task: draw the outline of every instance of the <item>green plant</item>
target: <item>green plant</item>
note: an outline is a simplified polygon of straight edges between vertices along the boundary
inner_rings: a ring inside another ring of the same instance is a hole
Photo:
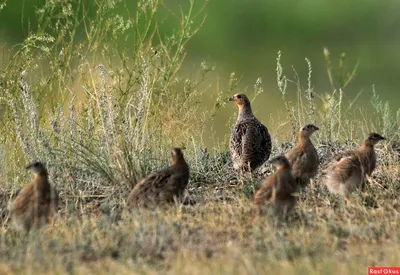
[[[204,6],[195,12],[195,0],[190,1],[187,11],[182,11],[180,19],[158,1],[137,1],[132,15],[128,9],[124,15],[114,11],[128,3],[118,0],[110,0],[93,3],[76,0],[64,1],[47,1],[37,9],[37,25],[30,28],[28,37],[20,44],[9,50],[0,74],[0,90],[5,107],[4,118],[4,130],[1,136],[4,147],[4,173],[14,179],[23,171],[15,168],[33,160],[40,160],[48,164],[51,182],[74,200],[100,198],[107,194],[115,194],[133,187],[137,180],[155,169],[164,166],[170,161],[169,148],[173,146],[187,147],[187,153],[191,152],[192,135],[195,131],[201,134],[211,113],[200,111],[201,98],[205,90],[199,87],[213,67],[209,67],[205,62],[201,64],[198,73],[190,78],[182,78],[179,74],[185,55],[184,47],[201,26],[204,19],[200,19]],[[159,31],[165,19],[175,23],[176,29],[169,35]]]

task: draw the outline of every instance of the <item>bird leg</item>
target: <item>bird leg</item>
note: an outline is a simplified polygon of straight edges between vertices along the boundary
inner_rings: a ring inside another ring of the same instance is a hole
[[[244,170],[242,169],[241,168],[240,173],[239,178],[240,176],[239,183],[241,189],[244,185]]]

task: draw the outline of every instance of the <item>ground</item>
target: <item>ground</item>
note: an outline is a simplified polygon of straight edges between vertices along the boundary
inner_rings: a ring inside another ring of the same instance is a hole
[[[5,213],[1,234],[0,256],[1,260],[0,274],[29,274],[41,272],[41,274],[137,274],[169,273],[175,274],[366,274],[368,266],[394,266],[399,264],[400,255],[399,188],[399,173],[398,168],[381,160],[366,193],[357,193],[352,196],[352,204],[348,206],[339,198],[329,194],[318,178],[305,190],[299,193],[299,202],[290,220],[277,226],[269,216],[262,217],[250,225],[251,197],[260,179],[272,171],[268,165],[252,178],[246,177],[241,184],[229,166],[229,160],[220,156],[208,158],[208,163],[225,170],[225,174],[220,171],[219,177],[201,177],[194,168],[188,192],[191,204],[173,206],[152,211],[140,210],[129,213],[124,210],[124,192],[114,198],[116,202],[91,200],[74,207],[62,204],[53,227],[49,226],[25,235],[16,232],[12,229]],[[394,153],[387,146],[378,148],[378,155],[389,154],[392,159]],[[318,146],[320,155],[329,154],[325,146]],[[8,196],[3,194],[3,203]],[[321,168],[326,160],[322,159]]]

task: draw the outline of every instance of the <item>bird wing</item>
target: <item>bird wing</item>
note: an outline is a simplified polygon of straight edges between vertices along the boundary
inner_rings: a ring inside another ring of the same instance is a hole
[[[356,151],[346,151],[334,155],[323,165],[322,172],[323,175],[326,175],[332,171],[333,171],[335,166],[342,160],[349,157],[356,155]]]
[[[261,147],[263,151],[271,151],[272,144],[271,143],[271,138],[267,128],[262,124],[260,123],[262,122],[257,121],[257,125],[256,130],[257,128],[258,135],[260,139]]]
[[[302,171],[303,167],[302,166],[303,163],[307,162],[307,157],[304,151],[300,148],[296,146],[288,153],[286,157],[292,166],[292,170],[293,174],[295,177],[300,175]]]
[[[261,183],[259,188],[255,194],[254,197],[254,204],[260,207],[263,205],[268,204],[274,201],[275,185],[275,177],[276,179],[275,173],[267,178]]]
[[[241,157],[242,155],[242,140],[247,130],[247,123],[241,122],[236,124],[233,130],[233,132],[231,136],[230,146],[233,151]]]
[[[362,173],[362,168],[361,163],[359,157],[355,154],[345,154],[345,156],[343,157],[335,163],[334,164],[332,168],[332,172],[334,173],[335,177],[336,178],[342,182],[346,181],[355,174],[358,173]]]
[[[285,172],[280,172],[278,176],[276,178],[276,197],[279,199],[284,199],[292,196],[296,191],[297,184],[296,183],[290,171],[283,171]]]
[[[255,150],[255,140],[256,130],[254,126],[252,125],[248,125],[242,138],[242,156],[243,164],[248,166],[251,162],[253,158]]]
[[[17,214],[24,213],[28,208],[32,206],[31,202],[35,199],[35,185],[31,183],[31,184],[26,185],[18,194],[16,198],[10,207],[10,211],[15,214]]]
[[[132,190],[129,196],[128,205],[131,205],[131,203],[137,204],[138,200],[144,200],[147,204],[147,200],[156,200],[156,197],[160,194],[158,194],[166,185],[173,172],[172,166],[152,173],[138,182],[136,186]]]
[[[252,120],[247,120],[243,131],[242,142],[242,154],[243,162],[246,164],[253,159],[257,159],[259,161],[265,161],[270,155],[266,152],[271,152],[271,141],[270,136],[266,127],[257,120],[258,119],[253,118]]]
[[[172,173],[172,169],[169,169],[169,167],[166,169],[164,169],[151,174],[147,177],[146,181],[155,183],[153,184],[158,187],[163,185],[167,182],[170,177]]]
[[[346,158],[355,156],[356,154],[357,156],[357,151],[345,151],[347,152],[342,152],[333,156],[331,159],[331,161],[338,162]]]
[[[318,166],[318,156],[315,149],[312,145],[305,148],[301,148],[297,146],[292,149],[287,155],[287,157],[292,166],[292,173],[296,178],[304,173],[316,173]]]

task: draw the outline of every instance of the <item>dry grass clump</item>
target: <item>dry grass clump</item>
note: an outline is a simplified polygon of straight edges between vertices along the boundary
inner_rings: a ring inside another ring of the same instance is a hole
[[[239,189],[239,178],[217,183],[204,181],[202,188],[191,186],[188,195],[198,203],[194,205],[179,205],[154,210],[138,209],[131,213],[127,211],[116,211],[124,207],[123,196],[117,199],[118,206],[107,212],[105,203],[101,204],[100,211],[92,211],[87,204],[81,203],[81,211],[66,209],[60,211],[54,228],[47,227],[32,231],[27,235],[19,235],[4,221],[1,232],[0,259],[9,266],[9,275],[30,272],[88,274],[106,274],[110,272],[126,273],[133,272],[148,274],[159,273],[183,273],[198,274],[206,272],[228,274],[252,274],[273,270],[280,274],[291,272],[295,274],[317,274],[324,273],[363,274],[368,265],[395,265],[399,255],[398,250],[400,243],[400,225],[398,221],[400,213],[400,201],[398,197],[399,172],[381,162],[372,177],[383,184],[369,186],[368,195],[356,194],[352,196],[352,205],[346,207],[342,200],[330,194],[325,187],[316,182],[300,194],[299,202],[289,221],[277,227],[268,218],[268,214],[253,225],[249,223],[251,215],[251,201],[246,197],[252,194],[249,188]],[[245,185],[257,184],[257,180],[247,179]],[[379,153],[391,154],[385,147]],[[380,182],[384,178],[388,179],[387,183]]]
[[[249,226],[248,220],[250,211],[249,202],[244,199],[237,202],[216,202],[193,206],[178,206],[156,211],[139,211],[131,215],[125,215],[117,222],[112,222],[106,215],[96,216],[89,215],[78,218],[73,216],[60,218],[52,232],[45,228],[25,236],[16,236],[12,230],[3,228],[1,235],[2,245],[0,251],[1,259],[16,273],[22,272],[57,271],[63,273],[67,272],[78,274],[85,271],[94,274],[106,274],[110,272],[131,270],[145,273],[162,272],[199,274],[203,272],[244,274],[265,271],[271,269],[282,272],[294,270],[301,275],[308,270],[313,274],[335,272],[341,269],[344,274],[351,274],[356,268],[361,270],[356,274],[361,274],[368,265],[393,265],[398,256],[399,235],[398,210],[387,206],[377,209],[364,206],[361,202],[352,208],[346,209],[342,206],[315,205],[313,200],[306,200],[296,209],[297,215],[291,223],[277,228],[265,219],[259,221],[253,226]],[[325,201],[329,197],[322,195],[318,200]],[[313,187],[309,194],[316,192]]]

